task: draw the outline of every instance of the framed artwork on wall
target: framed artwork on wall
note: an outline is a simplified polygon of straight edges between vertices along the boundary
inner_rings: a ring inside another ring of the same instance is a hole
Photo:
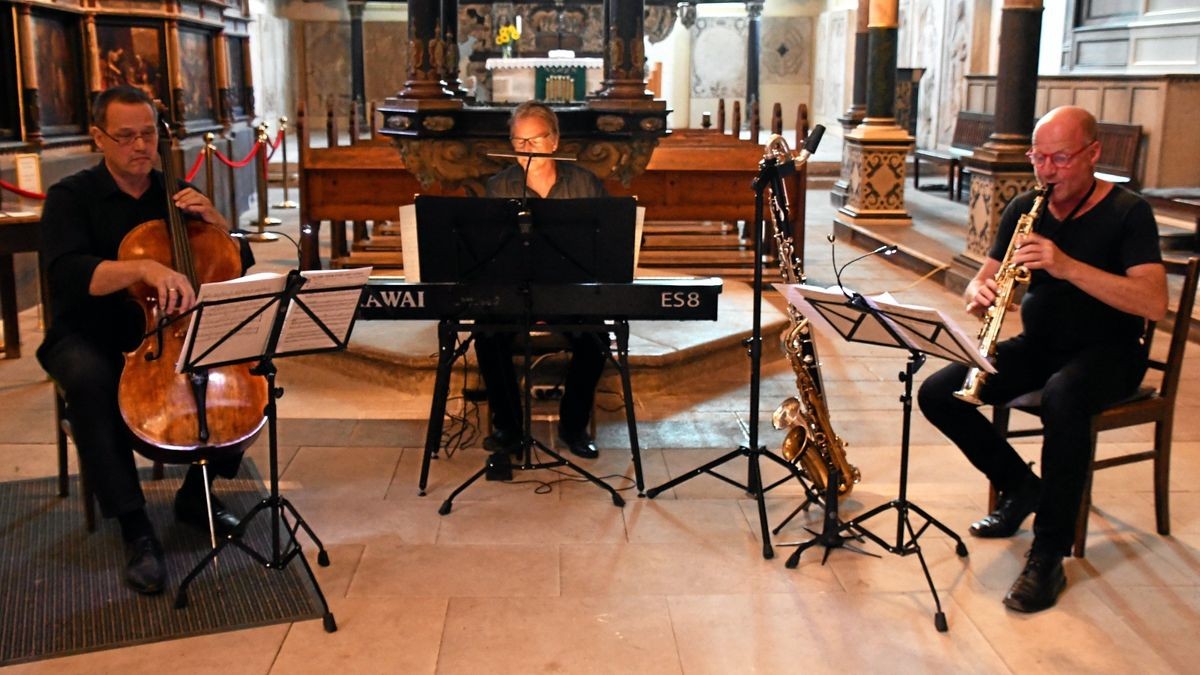
[[[59,136],[85,133],[87,129],[86,92],[82,62],[82,43],[79,23],[77,15],[36,10],[31,13],[34,53],[24,57],[34,59],[37,75],[41,133],[45,136]]]
[[[247,115],[248,104],[247,97],[246,57],[247,41],[245,37],[228,36],[226,42],[228,53],[228,58],[231,116],[236,120],[246,119]]]
[[[21,133],[19,116],[20,110],[18,103],[19,98],[17,65],[15,55],[15,46],[16,42],[14,17],[15,7],[7,5],[0,5],[0,142],[15,141],[20,140]]]
[[[207,31],[181,27],[179,31],[180,64],[182,87],[182,100],[178,102],[182,110],[182,121],[197,122],[215,122],[217,117],[215,80],[213,70],[213,38],[211,33]]]
[[[127,84],[142,89],[153,99],[166,103],[170,101],[165,52],[164,32],[161,25],[149,23],[120,23],[97,20],[96,28],[102,83],[102,89],[121,84]]]

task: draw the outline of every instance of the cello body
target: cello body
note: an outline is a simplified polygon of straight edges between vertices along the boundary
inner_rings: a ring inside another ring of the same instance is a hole
[[[266,424],[265,409],[268,400],[266,379],[251,373],[251,364],[245,363],[205,369],[193,374],[176,372],[176,364],[182,351],[189,321],[184,318],[159,329],[162,314],[154,289],[140,283],[129,289],[144,311],[146,337],[137,349],[127,354],[118,392],[118,401],[123,418],[135,437],[138,452],[153,460],[171,463],[192,463],[238,455],[251,444]],[[171,199],[177,181],[170,168],[170,130],[159,135],[165,140],[167,153],[160,144],[168,204],[169,219],[143,222],[128,233],[119,247],[118,260],[149,258],[185,274],[197,290],[202,283],[230,280],[241,275],[240,247],[230,235],[217,226],[200,221],[185,221]]]

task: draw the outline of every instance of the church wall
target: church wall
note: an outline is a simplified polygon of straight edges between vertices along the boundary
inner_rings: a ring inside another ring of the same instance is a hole
[[[845,6],[822,12],[816,19],[815,32],[815,63],[812,102],[810,106],[810,123],[826,125],[827,133],[840,137],[842,130],[837,118],[842,116],[852,103],[857,3],[840,3]]]

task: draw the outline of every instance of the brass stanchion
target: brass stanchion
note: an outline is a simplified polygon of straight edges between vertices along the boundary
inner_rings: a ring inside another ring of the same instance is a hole
[[[215,204],[216,203],[215,192],[214,167],[215,147],[213,144],[215,137],[213,133],[209,132],[204,135],[205,146],[203,150],[205,157],[205,165],[206,191],[208,199]]]
[[[288,120],[286,116],[280,117],[280,140],[282,155],[283,201],[273,205],[274,208],[291,209],[297,208],[299,204],[289,199],[289,172],[286,137]]]
[[[281,220],[268,217],[266,172],[267,164],[267,128],[265,123],[258,125],[257,132],[258,156],[256,166],[256,177],[258,212],[257,222],[253,223],[257,228],[257,232],[251,232],[245,236],[250,242],[266,242],[279,240],[280,235],[265,231],[266,226],[280,224]]]

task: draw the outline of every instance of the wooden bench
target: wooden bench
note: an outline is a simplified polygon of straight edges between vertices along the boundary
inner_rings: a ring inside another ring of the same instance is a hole
[[[1142,192],[1143,196],[1159,214],[1194,221],[1195,229],[1191,234],[1181,233],[1177,235],[1159,234],[1166,250],[1184,249],[1185,250],[1200,251],[1200,186],[1191,188],[1166,188],[1148,189]]]
[[[948,196],[956,200],[961,199],[962,179],[962,160],[973,155],[974,150],[988,140],[994,127],[994,116],[986,113],[960,111],[957,116],[954,132],[950,148],[945,150],[935,148],[914,150],[913,181],[915,188],[920,189],[920,162],[925,161],[940,165],[949,165],[947,190]]]
[[[1101,144],[1101,154],[1094,171],[1095,177],[1104,180],[1115,183],[1126,183],[1135,190],[1137,186],[1136,174],[1142,136],[1141,126],[1115,123],[1100,122],[1097,126],[1097,139]]]

